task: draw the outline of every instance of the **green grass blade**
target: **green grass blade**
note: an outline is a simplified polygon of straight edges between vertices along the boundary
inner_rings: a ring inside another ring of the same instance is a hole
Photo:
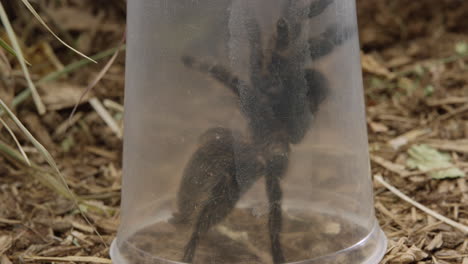
[[[8,43],[1,38],[0,39],[0,46],[3,48],[9,53],[14,56],[18,58],[17,54],[16,53],[12,47],[8,45]],[[31,65],[26,59],[25,62],[28,66],[32,66]]]
[[[62,69],[61,70],[50,73],[37,81],[38,85],[48,81],[52,81],[57,79],[64,74],[72,72],[78,69],[91,63],[88,59],[83,59],[76,62],[69,64]],[[15,107],[20,104],[25,100],[31,95],[31,91],[28,89],[26,89],[21,92],[14,98],[12,102],[12,106]],[[115,47],[98,53],[90,57],[95,60],[99,60],[113,55],[118,48],[119,47]],[[125,50],[125,45],[121,46],[120,50]],[[4,113],[0,112],[0,116]]]

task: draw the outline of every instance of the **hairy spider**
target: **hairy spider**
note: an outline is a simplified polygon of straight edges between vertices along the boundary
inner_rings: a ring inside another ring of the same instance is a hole
[[[202,135],[199,142],[200,146],[195,152],[185,168],[178,195],[178,211],[170,222],[177,224],[193,224],[193,230],[190,239],[186,245],[182,261],[191,263],[200,238],[221,221],[231,212],[242,195],[263,175],[266,180],[266,188],[269,205],[268,225],[273,263],[282,263],[286,261],[280,244],[280,236],[282,225],[282,213],[281,209],[282,193],[280,182],[286,171],[289,163],[290,145],[300,143],[309,129],[314,115],[318,110],[319,105],[325,98],[328,93],[328,85],[325,76],[317,70],[304,67],[308,58],[315,60],[331,52],[333,48],[349,38],[353,30],[332,26],[318,36],[304,41],[300,39],[303,21],[321,14],[335,0],[316,0],[308,7],[306,15],[292,15],[288,13],[290,6],[285,7],[282,15],[276,22],[276,29],[267,48],[263,48],[259,25],[255,19],[247,19],[246,24],[250,53],[249,82],[242,80],[227,68],[217,63],[209,63],[187,55],[182,57],[183,64],[187,67],[207,74],[228,88],[238,99],[240,110],[247,120],[250,135],[246,136],[226,128],[219,127],[210,129]]]

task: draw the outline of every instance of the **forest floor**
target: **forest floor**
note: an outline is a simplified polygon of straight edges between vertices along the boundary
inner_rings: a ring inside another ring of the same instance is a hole
[[[412,200],[460,224],[468,226],[468,177],[458,177],[468,172],[468,22],[468,2],[457,0],[422,0],[418,1],[392,0],[358,0],[358,13],[364,77],[367,119],[374,186],[376,215],[389,240],[388,251],[382,263],[468,263],[468,237],[458,229],[402,200],[377,180],[381,177]],[[70,127],[67,119],[74,104],[113,53],[106,52],[98,65],[88,64],[69,70],[67,66],[81,59],[60,44],[34,20],[20,1],[9,1],[5,7],[22,42],[27,58],[32,63],[31,74],[36,82],[48,74],[59,71],[61,75],[39,85],[39,91],[48,110],[45,115],[38,115],[31,98],[14,104],[15,97],[28,86],[14,58],[9,57],[11,66],[1,61],[0,98],[10,105],[15,105],[14,111],[32,133],[51,153],[59,165],[72,191],[87,199],[87,206],[82,207],[86,215],[103,237],[98,237],[76,209],[75,204],[44,185],[40,180],[48,176],[42,171],[32,170],[14,159],[4,151],[0,151],[0,263],[84,263],[109,263],[108,245],[112,242],[118,228],[121,182],[121,137],[103,121],[95,105],[101,103],[120,128],[122,123],[124,80],[124,51],[79,107]],[[41,15],[62,38],[86,54],[98,54],[117,46],[124,33],[125,23],[125,1],[68,0],[64,1],[41,1],[36,7]],[[25,144],[25,150],[34,163],[45,167],[46,162],[31,145]],[[5,129],[0,129],[0,141],[14,148],[15,144]],[[23,143],[28,141],[11,122],[7,122]],[[442,170],[430,169],[434,161],[448,165]],[[411,161],[418,162],[416,170],[410,165]]]

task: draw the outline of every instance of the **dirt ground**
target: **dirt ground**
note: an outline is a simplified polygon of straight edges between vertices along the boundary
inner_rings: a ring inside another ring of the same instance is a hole
[[[424,0],[416,1],[394,0],[357,0],[365,87],[366,107],[373,175],[380,175],[389,183],[415,201],[463,225],[468,226],[468,178],[451,178],[435,179],[430,172],[408,169],[407,163],[411,147],[422,143],[449,155],[455,168],[468,173],[468,22],[468,0]],[[80,105],[72,124],[67,130],[67,119],[74,104],[86,87],[97,75],[103,64],[97,65],[88,64],[66,72],[58,78],[37,85],[49,112],[42,116],[37,114],[31,99],[17,103],[16,96],[27,87],[19,66],[10,56],[11,69],[5,62],[1,62],[0,98],[10,105],[15,104],[15,112],[33,134],[53,155],[73,191],[87,200],[87,206],[81,207],[102,236],[101,240],[86,223],[73,202],[56,193],[43,184],[46,173],[29,168],[16,160],[4,150],[0,150],[0,263],[71,263],[108,263],[108,249],[103,242],[110,244],[118,227],[121,179],[121,139],[103,120],[93,106],[87,103]],[[389,240],[388,252],[382,263],[457,263],[468,264],[468,237],[460,231],[405,202],[375,180],[374,185],[376,214]],[[35,1],[35,6],[41,15],[62,38],[86,54],[97,54],[117,46],[125,29],[125,1],[67,0],[63,1]],[[34,20],[20,1],[8,1],[4,6],[21,40],[28,60],[33,64],[31,71],[33,79],[38,81],[48,74],[65,69],[80,58],[61,45]],[[85,99],[95,98],[106,107],[119,127],[122,122],[124,63],[123,51],[103,78]],[[25,150],[36,165],[46,168],[46,162],[30,144],[25,144]],[[15,143],[3,127],[0,131],[0,144],[6,143],[14,149]],[[9,121],[21,143],[28,140]],[[109,55],[99,61],[108,61]],[[2,39],[7,38],[2,30]]]

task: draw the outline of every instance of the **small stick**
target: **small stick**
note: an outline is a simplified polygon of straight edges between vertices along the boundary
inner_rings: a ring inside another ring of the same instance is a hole
[[[412,172],[408,172],[408,173],[401,176],[405,177],[409,177],[414,176],[431,173],[431,172],[435,172],[440,171],[447,170],[455,168],[459,168],[456,166],[447,166],[445,167],[434,168],[427,170],[421,170]]]
[[[102,104],[96,97],[94,97],[89,100],[89,102],[98,114],[105,122],[110,128],[117,136],[120,140],[122,137],[122,133],[119,127],[116,122]]]
[[[409,197],[404,194],[396,188],[391,185],[384,180],[381,175],[375,175],[374,178],[380,183],[384,186],[390,191],[396,195],[400,198],[426,213],[431,216],[461,231],[466,234],[468,234],[468,226],[466,226],[462,224],[452,220],[434,211],[415,201]]]
[[[65,262],[81,262],[94,263],[111,264],[112,262],[110,259],[97,257],[81,256],[76,256],[56,257],[52,257],[32,256],[25,256],[24,258],[27,262],[34,261],[34,262],[38,261]]]
[[[402,165],[396,164],[387,160],[386,160],[381,157],[374,155],[371,154],[370,159],[374,162],[388,170],[397,174],[403,177],[403,176],[408,174],[409,173],[407,170],[406,171]]]

